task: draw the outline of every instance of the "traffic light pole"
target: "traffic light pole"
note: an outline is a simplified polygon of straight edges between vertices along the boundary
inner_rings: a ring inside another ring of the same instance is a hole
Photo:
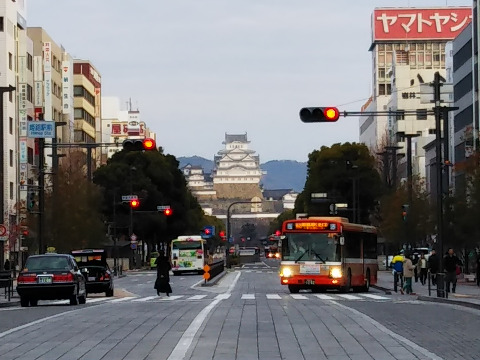
[[[45,160],[44,156],[45,150],[45,139],[39,137],[38,141],[39,151],[38,182],[38,204],[39,208],[38,213],[38,249],[40,255],[44,252],[43,244],[44,236],[44,221],[45,199]]]

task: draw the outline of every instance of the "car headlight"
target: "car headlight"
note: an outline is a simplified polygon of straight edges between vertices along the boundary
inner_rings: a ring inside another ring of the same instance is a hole
[[[284,267],[282,271],[283,277],[290,277],[292,274],[292,272],[290,268],[286,267],[285,269]]]
[[[275,256],[276,258],[280,258],[280,254],[278,253],[276,253]]]
[[[342,272],[341,268],[334,267],[330,269],[330,277],[335,278],[341,278],[342,276]]]

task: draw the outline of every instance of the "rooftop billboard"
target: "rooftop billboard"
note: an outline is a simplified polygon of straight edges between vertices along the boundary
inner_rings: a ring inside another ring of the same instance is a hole
[[[472,7],[445,7],[443,8],[376,8],[372,16],[373,42],[382,41],[429,40],[452,40],[471,22],[472,16]]]

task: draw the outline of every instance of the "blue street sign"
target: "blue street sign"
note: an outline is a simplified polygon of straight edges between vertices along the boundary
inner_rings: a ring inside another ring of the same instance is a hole
[[[233,243],[234,241],[234,239],[232,235],[228,240],[229,243]]]
[[[32,138],[55,138],[55,121],[27,121],[27,137]]]

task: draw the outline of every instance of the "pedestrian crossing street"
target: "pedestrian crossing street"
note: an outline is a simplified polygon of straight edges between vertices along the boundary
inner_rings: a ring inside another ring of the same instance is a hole
[[[250,293],[238,294],[227,294],[209,294],[183,295],[159,296],[155,295],[143,297],[133,296],[118,298],[105,298],[101,297],[95,298],[87,298],[87,304],[102,303],[118,304],[119,303],[143,303],[160,302],[185,301],[224,300],[237,297],[241,300],[261,300],[259,299],[274,300],[305,301],[317,301],[321,300],[340,301],[391,301],[391,297],[368,293],[362,294],[338,294],[334,293],[314,294],[310,293],[288,294],[283,293],[261,294]],[[66,305],[70,302],[63,300],[56,301],[40,302],[44,304],[55,305]]]

